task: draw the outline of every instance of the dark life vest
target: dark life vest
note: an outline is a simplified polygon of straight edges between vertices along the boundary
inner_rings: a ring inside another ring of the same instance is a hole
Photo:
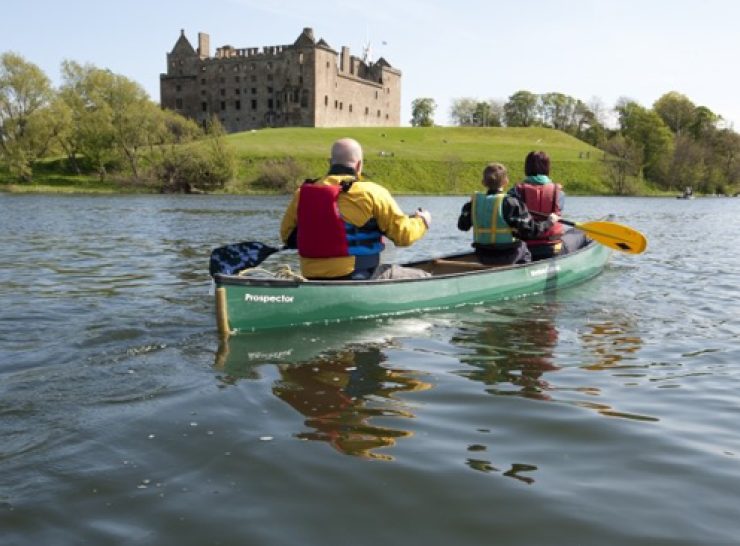
[[[349,256],[364,256],[379,255],[383,248],[382,236],[374,219],[362,227],[358,227],[343,220],[338,209],[338,196],[343,191],[348,191],[351,184],[335,185],[314,184],[313,181],[308,181],[301,186],[297,211],[298,237],[297,243],[299,254],[306,258],[331,258]]]
[[[561,212],[559,200],[559,195],[562,189],[562,185],[552,183],[544,185],[531,184],[524,182],[516,185],[517,191],[529,211],[538,213],[545,216],[549,216],[553,212],[559,216]],[[553,225],[549,230],[540,234],[535,238],[528,238],[525,243],[529,246],[554,245],[560,243],[563,230],[563,225],[558,222]]]

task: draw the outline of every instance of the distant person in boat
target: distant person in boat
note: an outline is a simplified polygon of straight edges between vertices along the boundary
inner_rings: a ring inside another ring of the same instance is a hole
[[[506,168],[501,163],[491,163],[483,170],[482,183],[487,192],[476,192],[470,201],[464,205],[458,220],[458,228],[463,231],[468,231],[473,228],[474,240],[473,244],[478,260],[484,265],[503,265],[527,263],[533,260],[528,247],[521,239],[523,233],[531,238],[548,231],[560,219],[554,212],[545,220],[537,221],[530,215],[525,205],[516,198],[504,193],[509,181]]]
[[[295,193],[284,215],[280,230],[282,240],[290,248],[298,248],[303,275],[310,279],[345,280],[363,280],[379,277],[378,273],[383,273],[383,278],[426,276],[426,272],[412,268],[380,266],[380,254],[384,248],[383,237],[387,237],[400,247],[410,246],[425,234],[431,223],[431,213],[420,209],[411,216],[404,213],[387,190],[378,184],[365,180],[362,175],[363,153],[360,144],[351,138],[337,140],[332,146],[329,173],[321,179],[306,181]]]
[[[565,195],[561,185],[553,182],[550,178],[550,157],[543,151],[532,151],[525,158],[525,178],[521,183],[514,185],[508,193],[524,204],[533,215],[545,218],[554,213],[560,218],[564,205]],[[534,260],[549,258],[559,255],[563,255],[581,248],[590,242],[583,231],[576,229],[565,230],[563,224],[556,223],[548,230],[535,235],[525,234],[521,235],[528,246]]]

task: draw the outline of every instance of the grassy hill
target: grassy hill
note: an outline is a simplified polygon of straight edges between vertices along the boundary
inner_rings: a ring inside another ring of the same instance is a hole
[[[229,191],[250,191],[269,188],[279,176],[318,177],[326,171],[330,145],[341,137],[355,137],[363,146],[365,157],[365,170],[372,179],[397,192],[412,193],[466,193],[479,188],[481,171],[491,161],[503,162],[509,170],[512,182],[522,178],[524,157],[532,150],[545,150],[552,158],[552,176],[572,194],[608,194],[602,163],[603,152],[562,132],[543,128],[489,128],[455,127],[407,128],[311,128],[269,129],[228,135],[227,140],[238,156],[238,181],[230,185]]]
[[[602,162],[603,152],[562,132],[544,128],[488,128],[454,127],[406,128],[305,128],[267,129],[228,135],[225,140],[237,155],[237,175],[222,191],[229,193],[249,193],[290,191],[306,178],[316,178],[326,173],[331,144],[340,137],[356,138],[363,146],[365,154],[365,172],[369,178],[398,193],[419,194],[461,194],[480,189],[481,173],[486,164],[494,161],[504,163],[509,170],[511,182],[523,179],[523,164],[526,154],[533,150],[545,150],[552,158],[552,177],[563,185],[570,195],[607,195],[611,193],[607,185]],[[0,169],[0,190],[7,191],[137,193],[158,191],[157,184],[128,184],[123,174],[103,183],[93,174],[77,176],[65,172],[63,158],[43,161],[35,167],[34,184],[18,184],[7,172]]]

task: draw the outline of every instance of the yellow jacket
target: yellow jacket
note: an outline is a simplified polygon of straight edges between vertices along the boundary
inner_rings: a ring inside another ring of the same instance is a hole
[[[400,247],[410,246],[425,234],[427,227],[420,217],[410,217],[402,211],[388,191],[378,184],[367,181],[355,181],[348,191],[339,193],[337,204],[340,214],[345,221],[359,227],[363,226],[374,217],[382,233]],[[340,277],[351,274],[355,268],[355,256],[333,258],[301,258],[300,262],[303,275],[310,278],[327,278]],[[297,225],[297,214],[300,188],[295,193],[284,215],[280,230],[282,240],[285,244]],[[329,175],[314,183],[334,186],[346,180],[353,180],[357,177],[351,175]]]

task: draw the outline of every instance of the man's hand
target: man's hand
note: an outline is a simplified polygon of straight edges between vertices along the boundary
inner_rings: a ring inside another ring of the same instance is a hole
[[[431,214],[429,211],[425,211],[421,209],[418,209],[415,213],[414,217],[418,217],[422,219],[427,229],[430,227],[432,219]]]
[[[560,219],[560,218],[557,214],[553,213],[552,213],[548,216],[548,220],[553,224],[556,224]]]

